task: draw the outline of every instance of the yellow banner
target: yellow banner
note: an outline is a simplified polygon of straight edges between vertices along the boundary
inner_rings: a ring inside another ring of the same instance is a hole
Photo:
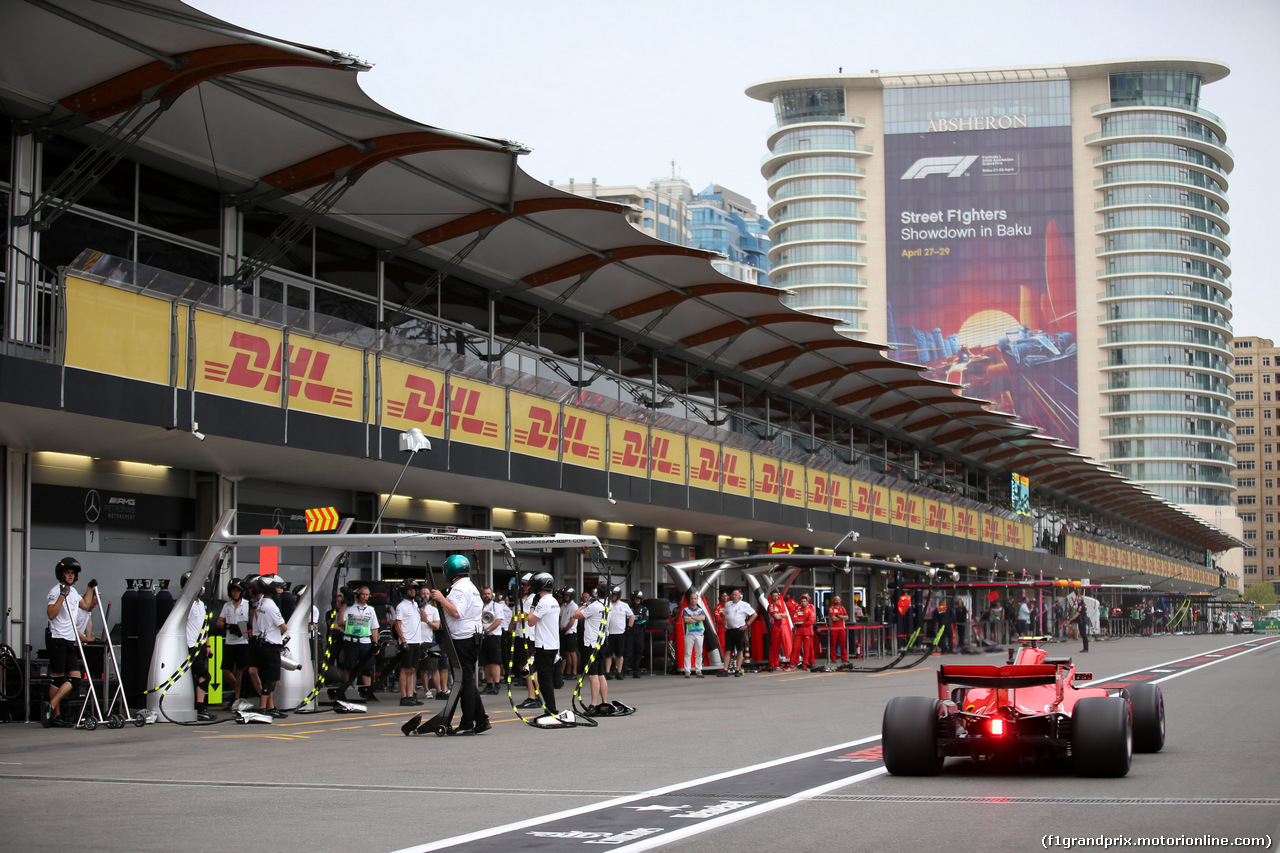
[[[814,469],[808,469],[808,488],[806,496],[806,507],[813,510],[828,512],[841,516],[847,516],[849,507],[846,491],[848,482],[847,478]]]
[[[106,286],[68,275],[66,281],[67,326],[65,362],[66,366],[161,384],[170,383],[170,302]],[[181,337],[185,337],[185,327],[181,327]]]
[[[909,497],[906,493],[892,489],[889,490],[890,511],[890,524],[904,528],[909,526]]]
[[[850,487],[851,503],[851,515],[855,518],[870,520],[872,513],[872,485],[855,479],[851,481]]]
[[[513,392],[509,395],[512,427],[512,452],[552,460],[562,458],[564,463],[603,471],[607,419],[603,416],[574,409],[540,398]]]
[[[278,330],[207,312],[197,312],[195,318],[198,365],[195,386],[198,391],[279,407],[286,368],[288,375],[288,406],[294,409],[351,420],[363,418],[363,378],[361,354],[357,351],[296,334],[289,335],[287,367],[282,356],[282,333]]]
[[[754,475],[754,497],[761,500],[778,500],[780,491],[781,477],[780,461],[764,456],[752,454],[752,459]]]
[[[363,378],[361,351],[295,335],[289,335],[290,367],[290,408],[346,419],[359,420],[363,418]]]
[[[724,493],[746,497],[750,497],[752,493],[752,459],[749,451],[726,447],[722,447],[721,452],[722,467],[724,484],[723,489]]]
[[[689,483],[691,487],[714,491],[721,491],[722,463],[719,444],[689,437],[687,441],[689,460]]]
[[[886,486],[872,486],[871,500],[872,504],[871,509],[872,520],[878,522],[885,523],[889,523],[889,511],[890,491]]]
[[[652,430],[650,437],[650,452],[652,475],[654,480],[684,485],[685,481],[686,464],[685,435],[659,430]]]
[[[944,500],[938,501],[938,529],[941,534],[950,536],[955,534],[955,509],[953,505]]]
[[[694,487],[747,497],[751,494],[750,466],[751,458],[748,452],[725,447],[715,443],[688,437],[689,473],[689,484]]]
[[[786,462],[781,462],[780,466],[781,486],[781,502],[785,505],[799,507],[805,507],[806,468],[802,465]]]
[[[195,389],[201,392],[236,398],[260,404],[278,406],[280,402],[280,358],[281,334],[279,330],[258,326],[220,315],[199,311],[195,315],[197,367]]]
[[[390,428],[405,430],[416,427],[428,436],[444,438],[443,406],[446,392],[444,374],[384,358],[380,360],[381,380],[381,400],[383,425]]]
[[[609,419],[610,454],[609,467],[611,471],[637,477],[648,478],[649,471],[648,427],[617,419]]]
[[[980,522],[979,513],[975,510],[960,507],[956,507],[954,512],[955,518],[955,536],[966,539],[976,541],[981,539]]]
[[[923,511],[924,517],[923,528],[926,532],[937,533],[941,533],[939,514],[939,504],[938,500],[926,498],[923,502]]]

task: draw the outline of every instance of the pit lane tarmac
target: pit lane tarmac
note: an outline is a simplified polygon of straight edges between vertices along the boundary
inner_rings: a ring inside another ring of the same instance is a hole
[[[657,848],[804,802],[829,802],[882,804],[962,804],[966,803],[1043,806],[1239,806],[1272,807],[1280,805],[1280,798],[1152,797],[1030,797],[837,795],[830,792],[886,774],[881,753],[878,735],[675,785],[403,849],[395,853],[424,853],[441,849],[486,853],[511,850],[552,851],[582,850],[584,845],[607,845],[617,850],[638,851]],[[1163,683],[1280,643],[1280,639],[1252,640],[1095,680],[1097,687],[1117,688],[1140,682]],[[1056,762],[1057,773],[1070,763]]]

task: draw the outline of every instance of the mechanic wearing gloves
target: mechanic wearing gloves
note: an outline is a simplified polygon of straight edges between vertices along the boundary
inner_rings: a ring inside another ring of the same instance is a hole
[[[244,585],[241,580],[233,578],[227,585],[228,602],[224,603],[215,627],[219,632],[226,632],[223,647],[223,664],[224,683],[231,687],[231,695],[226,704],[228,710],[234,707],[234,703],[241,698],[241,680],[245,671],[251,663],[249,641],[245,633],[249,625],[250,617],[249,605],[244,596]]]
[[[74,587],[81,570],[80,563],[73,557],[64,557],[55,567],[55,576],[59,582],[50,589],[47,598],[47,613],[50,635],[49,645],[50,675],[49,701],[42,708],[41,723],[46,727],[74,727],[75,723],[64,720],[60,714],[60,705],[66,697],[83,684],[82,665],[76,640],[75,614],[77,610],[91,611],[97,604],[96,580],[90,580],[86,593],[82,598]]]

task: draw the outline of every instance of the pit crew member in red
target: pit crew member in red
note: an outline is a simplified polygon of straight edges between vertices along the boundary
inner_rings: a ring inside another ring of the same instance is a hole
[[[795,624],[795,634],[799,647],[798,657],[800,666],[807,668],[812,667],[814,662],[814,627],[816,620],[816,612],[811,603],[808,594],[803,594],[794,614]]]
[[[827,614],[830,636],[830,652],[832,661],[838,659],[844,662],[848,662],[847,626],[848,612],[842,603],[841,596],[833,596],[832,602]]]
[[[792,642],[791,637],[791,624],[789,611],[779,592],[775,591],[770,594],[770,600],[767,610],[768,615],[771,621],[770,634],[770,658],[769,665],[772,670],[778,670],[782,658],[790,659]]]

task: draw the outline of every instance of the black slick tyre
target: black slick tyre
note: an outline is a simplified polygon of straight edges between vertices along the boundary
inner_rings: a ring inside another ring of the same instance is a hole
[[[1161,751],[1165,741],[1165,715],[1162,692],[1158,685],[1150,684],[1136,684],[1129,688],[1133,719],[1133,746],[1135,752],[1153,753]]]
[[[882,749],[886,769],[892,774],[906,776],[933,776],[939,773],[943,763],[938,748],[938,700],[927,697],[894,697],[886,707],[882,722]]]
[[[1133,733],[1129,702],[1121,697],[1085,697],[1076,702],[1072,718],[1072,755],[1074,767],[1078,775],[1090,777],[1123,777],[1129,772],[1133,747]]]

